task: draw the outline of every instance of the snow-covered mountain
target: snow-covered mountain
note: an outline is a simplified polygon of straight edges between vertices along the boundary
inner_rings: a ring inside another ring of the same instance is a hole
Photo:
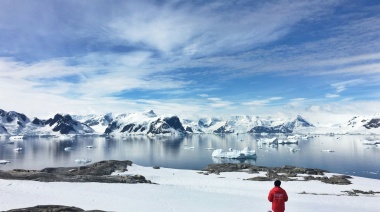
[[[112,113],[106,113],[108,114],[98,115],[87,115],[85,116],[73,115],[72,118],[92,128],[95,132],[104,133],[106,129],[113,120],[113,116]]]
[[[69,114],[56,114],[54,117],[46,120],[41,120],[37,118],[35,118],[32,122],[33,125],[41,127],[39,128],[41,129],[45,129],[42,131],[48,131],[50,130],[54,132],[58,132],[61,134],[77,134],[94,133],[95,131],[90,127],[78,121],[73,119]]]
[[[380,114],[376,114],[372,117],[356,116],[344,123],[337,123],[330,126],[326,126],[314,125],[299,115],[295,118],[290,118],[286,119],[277,117],[265,116],[264,117],[243,115],[226,117],[206,117],[198,119],[182,119],[175,115],[167,115],[157,116],[152,110],[145,112],[114,115],[111,113],[100,115],[87,115],[83,116],[64,114],[56,114],[53,118],[45,119],[34,118],[33,121],[25,115],[21,113],[13,111],[8,112],[0,109],[0,134],[19,135],[46,135],[69,134],[85,134],[89,133],[106,134],[152,135],[163,134],[168,135],[210,133],[308,133],[323,134],[327,133],[358,134],[366,134],[373,133],[380,134]]]
[[[7,130],[2,123],[1,125],[0,123],[0,135],[3,134],[8,134]]]
[[[154,135],[155,134],[171,134],[169,135],[178,134],[186,134],[185,130],[182,125],[181,122],[177,116],[164,116],[158,117],[153,111],[149,111],[144,113],[140,113],[122,114],[115,117],[115,118],[109,125],[104,132],[104,133],[108,134],[113,133],[136,134]]]
[[[32,122],[25,114],[12,111],[7,112],[0,109],[0,134],[21,135],[27,135],[31,136],[36,135],[45,135],[68,134],[79,134],[94,133],[95,131],[90,127],[80,122],[73,119],[70,115],[66,114],[57,114],[52,118],[46,120],[42,120],[38,118],[34,118]]]
[[[5,132],[12,134],[19,134],[25,127],[29,122],[30,124],[30,120],[26,115],[14,111],[10,111],[8,112],[1,109],[0,110],[0,123],[2,126],[0,130],[0,133],[5,134],[7,134]]]
[[[305,128],[311,128],[315,127],[300,116],[293,120],[285,120],[277,118],[271,117],[267,117],[251,116],[244,115],[240,116],[232,116],[228,118],[202,118],[197,121],[184,120],[184,127],[188,132],[203,133],[269,133],[291,133],[298,130]]]
[[[355,134],[364,132],[371,133],[380,133],[380,114],[376,114],[371,117],[361,116],[356,116],[351,119],[346,123],[342,124],[338,126],[340,132],[345,133],[350,133]]]

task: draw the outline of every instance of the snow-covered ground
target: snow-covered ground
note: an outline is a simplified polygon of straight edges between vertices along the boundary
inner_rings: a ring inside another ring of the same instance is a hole
[[[108,211],[217,211],[267,211],[272,207],[267,198],[268,192],[273,186],[273,182],[262,182],[242,180],[263,174],[250,174],[243,172],[239,172],[204,175],[194,170],[183,170],[162,168],[158,169],[134,165],[130,167],[126,173],[132,175],[139,174],[158,184],[116,184],[94,183],[46,183],[30,181],[0,180],[0,211],[38,205],[55,204],[79,207],[86,210],[97,209]],[[351,185],[335,185],[327,184],[317,181],[301,181],[283,182],[282,187],[288,192],[289,200],[286,205],[286,211],[346,211],[378,211],[380,194],[371,195],[347,196],[343,191],[348,191],[354,189],[365,191],[380,191],[379,180],[357,177],[353,177]],[[309,194],[300,194],[304,192]]]

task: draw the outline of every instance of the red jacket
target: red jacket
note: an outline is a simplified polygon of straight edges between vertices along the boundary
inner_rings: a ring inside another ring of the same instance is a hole
[[[272,210],[275,212],[281,212],[285,211],[285,202],[288,201],[288,197],[286,191],[280,187],[276,187],[276,186],[269,192],[268,199],[271,203],[272,201]]]

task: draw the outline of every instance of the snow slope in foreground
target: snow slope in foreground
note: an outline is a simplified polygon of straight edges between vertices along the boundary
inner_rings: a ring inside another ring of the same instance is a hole
[[[133,165],[126,174],[139,174],[160,185],[148,184],[115,184],[93,183],[46,183],[30,181],[0,180],[0,211],[4,210],[50,204],[55,204],[79,207],[86,210],[97,209],[109,211],[216,211],[236,211],[237,209],[245,211],[268,211],[271,206],[267,199],[268,192],[273,186],[273,182],[259,182],[242,180],[259,175],[263,175],[266,173],[252,174],[239,172],[204,175],[195,170],[157,169]],[[378,191],[379,180],[357,177],[353,177],[351,185],[331,185],[316,181],[303,182],[298,181],[290,182],[283,182],[282,187],[288,192],[289,201],[286,205],[286,211],[378,211],[378,203],[380,199],[380,194],[369,196],[348,196],[341,192],[355,189],[366,191]],[[320,194],[299,194],[303,192]]]

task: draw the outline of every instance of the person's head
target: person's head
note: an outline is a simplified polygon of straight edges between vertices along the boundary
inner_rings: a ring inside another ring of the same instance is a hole
[[[280,187],[281,183],[281,181],[279,180],[275,180],[274,183],[275,186]]]

